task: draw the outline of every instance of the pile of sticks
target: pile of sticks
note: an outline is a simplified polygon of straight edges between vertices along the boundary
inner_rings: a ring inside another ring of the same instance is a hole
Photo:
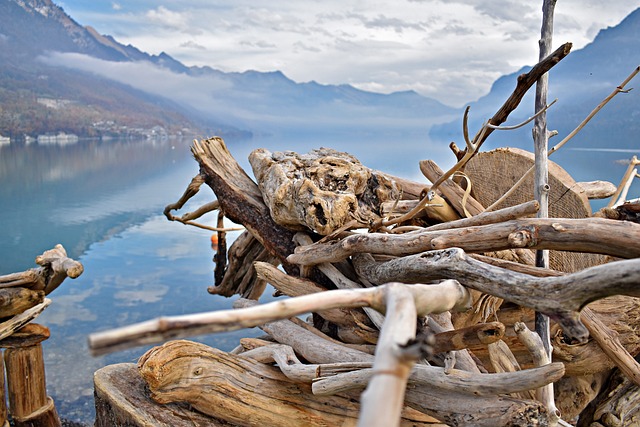
[[[161,318],[89,336],[89,346],[94,355],[172,339],[259,326],[267,335],[259,339],[243,339],[234,351],[227,353],[182,339],[151,349],[139,359],[138,369],[156,403],[183,402],[221,422],[237,425],[374,425],[529,426],[547,425],[614,426],[640,422],[640,368],[634,358],[640,351],[639,320],[640,316],[640,228],[637,205],[613,202],[595,217],[587,213],[570,217],[532,218],[541,207],[532,196],[514,204],[514,194],[535,168],[522,173],[522,178],[496,200],[484,200],[478,192],[485,165],[478,155],[481,145],[493,131],[522,126],[501,127],[532,85],[568,54],[572,44],[565,43],[518,79],[515,91],[471,139],[467,127],[468,108],[462,120],[466,149],[451,146],[458,163],[445,173],[430,161],[420,162],[420,169],[433,185],[427,186],[366,168],[351,155],[324,148],[303,155],[293,152],[273,153],[257,148],[249,158],[257,183],[236,162],[220,137],[195,142],[191,150],[201,169],[178,202],[166,207],[166,218],[216,231],[218,248],[212,294],[241,297],[233,310]],[[567,185],[566,193],[580,189],[582,196],[621,198],[637,173],[635,157],[621,187],[599,182]],[[218,199],[182,217],[173,216],[206,182]],[[547,153],[557,151],[640,72],[639,66],[569,135]],[[533,250],[551,250],[552,261],[570,253],[581,262],[552,262],[550,268],[536,266]],[[531,330],[536,316],[550,318],[551,357],[539,335]],[[224,217],[246,228],[227,250]],[[256,303],[269,283],[283,299],[260,305]],[[204,213],[219,210],[216,228],[193,222]],[[499,175],[484,185],[487,189],[506,179]],[[542,106],[528,122],[539,118],[549,106]]]
[[[637,400],[606,401],[607,409],[586,411],[587,405],[606,390],[608,376],[619,369],[634,388],[640,381],[639,370],[633,356],[640,352],[640,340],[637,333],[640,289],[640,224],[606,218],[529,218],[539,209],[535,200],[486,213],[476,199],[451,179],[441,181],[437,189],[367,169],[349,155],[325,149],[306,155],[255,150],[250,159],[259,183],[254,182],[229,153],[221,137],[195,142],[192,151],[201,168],[181,200],[164,211],[170,219],[189,222],[207,210],[219,209],[217,280],[210,293],[241,296],[232,310],[162,318],[90,336],[89,345],[94,354],[171,339],[258,326],[267,334],[259,339],[244,339],[230,354],[182,339],[152,349],[139,359],[139,370],[157,403],[186,402],[199,411],[235,425],[425,425],[490,426],[557,425],[586,417],[638,417]],[[610,262],[570,273],[532,266],[531,248],[606,255]],[[219,198],[214,204],[179,218],[172,216],[205,182]],[[530,330],[536,310],[552,318],[553,362],[544,351],[538,335]],[[224,216],[247,229],[226,252]],[[269,283],[286,298],[258,306],[256,301]],[[394,220],[421,203],[420,214],[401,221]],[[281,205],[288,197],[296,215]],[[555,398],[546,385],[556,383]],[[312,313],[306,322],[298,316]],[[276,212],[286,210],[286,220]]]

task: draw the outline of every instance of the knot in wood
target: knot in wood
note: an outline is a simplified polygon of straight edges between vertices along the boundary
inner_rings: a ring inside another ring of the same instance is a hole
[[[537,244],[537,238],[535,230],[529,227],[521,229],[511,233],[508,236],[508,242],[510,246],[517,248],[531,247]]]

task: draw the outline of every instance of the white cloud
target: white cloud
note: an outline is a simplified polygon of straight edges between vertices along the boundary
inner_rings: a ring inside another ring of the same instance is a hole
[[[187,13],[183,12],[178,12],[167,9],[166,7],[161,5],[154,9],[147,11],[145,15],[148,20],[163,29],[177,30],[181,32],[189,33],[193,32],[193,27],[189,24],[190,19]],[[199,33],[199,30],[195,31]]]
[[[282,0],[267,2],[221,0],[214,3],[197,0],[179,1],[165,1],[163,6],[141,1],[127,3],[127,11],[111,11],[106,15],[88,11],[79,21],[155,55],[163,51],[190,65],[207,65],[226,71],[272,71],[278,69],[294,80],[301,82],[314,80],[326,84],[350,83],[360,88],[377,88],[383,92],[412,89],[456,106],[475,99],[487,92],[495,77],[537,62],[542,2],[524,2],[516,0],[399,0],[395,2],[376,0],[362,2],[339,0],[286,2]],[[555,6],[554,33],[555,47],[566,41],[574,42],[574,51],[590,42],[600,29],[614,25],[640,5],[640,0],[613,0],[607,3],[596,0],[562,0]]]

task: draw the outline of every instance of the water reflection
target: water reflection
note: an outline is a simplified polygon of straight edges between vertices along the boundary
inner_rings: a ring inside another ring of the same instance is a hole
[[[51,295],[53,303],[37,321],[51,328],[51,338],[44,343],[48,388],[62,416],[91,425],[94,417],[92,379],[93,372],[106,364],[135,361],[147,348],[138,348],[98,358],[89,357],[85,340],[89,333],[151,319],[160,315],[172,315],[230,308],[232,300],[207,294],[206,289],[213,281],[212,244],[208,231],[169,222],[160,214],[165,205],[178,199],[198,168],[189,151],[190,141],[111,141],[107,143],[81,141],[68,146],[0,145],[0,274],[34,268],[33,257],[61,242],[72,257],[81,260],[86,270],[77,280],[68,280]],[[432,144],[422,135],[363,135],[317,135],[259,138],[249,141],[227,141],[232,154],[249,173],[248,153],[255,148],[304,152],[323,146],[350,152],[368,166],[407,178],[425,182],[418,169],[419,159],[433,159],[444,168],[449,167],[454,159],[445,142]],[[619,161],[631,157],[632,153],[565,150],[553,157],[578,180],[604,179],[617,183],[626,169]],[[226,350],[233,348],[241,337],[258,335],[260,331],[252,330],[197,338],[208,344]],[[185,209],[185,213],[215,197],[208,188],[204,188]],[[629,194],[639,194],[637,182]],[[215,215],[205,223],[214,227]],[[227,237],[230,242],[238,235],[235,231]]]

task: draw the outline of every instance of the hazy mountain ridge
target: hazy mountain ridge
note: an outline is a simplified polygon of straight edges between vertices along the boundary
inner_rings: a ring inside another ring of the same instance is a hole
[[[636,9],[616,26],[601,30],[592,42],[583,48],[573,51],[549,72],[549,102],[557,97],[558,101],[547,113],[548,128],[558,130],[559,136],[549,141],[552,146],[571,131],[640,64],[640,50],[637,45],[640,38],[640,9]],[[572,141],[571,146],[583,148],[637,148],[637,136],[640,131],[640,88],[619,94],[596,115]],[[475,102],[470,103],[470,130],[473,134],[483,123],[496,112],[515,88],[517,76],[528,71],[531,67],[524,67],[517,72],[501,77],[495,81],[489,93]],[[532,150],[531,126],[516,131],[493,132],[485,148],[505,145],[517,146]],[[460,119],[446,124],[434,126],[431,130],[432,139],[462,141]],[[523,100],[518,109],[511,115],[506,124],[515,124],[532,115],[535,91],[533,87]],[[626,89],[639,86],[640,77],[636,77]],[[558,46],[565,40],[555,40],[554,45]]]
[[[425,133],[431,130],[432,139],[461,141],[461,109],[452,108],[412,91],[384,94],[363,91],[348,85],[325,85],[314,82],[296,83],[279,71],[269,72],[248,71],[226,73],[210,67],[188,67],[166,54],[150,55],[130,45],[124,45],[90,27],[81,26],[50,0],[0,0],[0,100],[32,98],[31,110],[48,117],[50,127],[55,125],[54,115],[64,115],[64,111],[53,112],[35,104],[37,97],[72,99],[76,108],[86,107],[80,117],[87,128],[99,117],[133,126],[135,121],[151,126],[164,124],[173,129],[188,127],[204,133],[237,132],[241,129],[259,133],[340,131],[386,133]],[[552,70],[549,98],[559,97],[559,102],[549,113],[550,127],[566,133],[571,129],[639,63],[636,43],[640,26],[640,11],[635,11],[618,26],[602,30],[591,45],[572,53]],[[637,92],[620,96],[590,126],[592,138],[639,129],[633,118],[638,114]],[[502,105],[515,86],[515,79],[523,70],[498,79],[488,94],[472,104],[470,128],[473,132]],[[498,145],[528,145],[530,140],[529,129],[518,132],[495,132],[489,141]],[[508,122],[514,123],[532,114],[533,94],[529,94]],[[10,129],[5,113],[0,109],[0,135]],[[17,86],[9,83],[12,78],[21,81]]]
[[[93,78],[97,79],[94,86],[102,88],[112,83],[115,87],[95,96],[112,107],[116,102],[107,100],[110,93],[118,94],[129,87],[134,89],[129,95],[137,100],[136,112],[153,109],[156,117],[175,117],[169,125],[177,125],[182,115],[186,126],[222,133],[244,128],[255,132],[297,132],[335,130],[351,130],[376,132],[401,129],[411,132],[425,133],[432,124],[448,121],[460,113],[456,110],[413,92],[382,94],[363,91],[348,85],[324,85],[314,82],[296,83],[279,71],[269,72],[252,71],[225,73],[209,67],[188,67],[166,54],[150,55],[130,45],[123,45],[110,36],[100,34],[91,27],[83,27],[50,0],[0,0],[0,60],[0,89],[4,89],[4,99],[18,96],[7,82],[7,76],[21,74],[23,96],[30,80],[35,91],[43,86],[37,79],[49,79],[46,91],[30,94],[34,101],[37,97],[68,98],[81,104],[87,103],[73,94],[73,88],[55,88],[56,81],[71,81],[78,71],[83,76],[77,80],[87,84]],[[119,114],[105,107],[85,114],[85,128],[95,115]],[[47,112],[32,102],[31,109],[50,116],[64,112]],[[0,134],[12,131],[0,115]],[[78,88],[77,93],[86,93],[86,88]],[[132,117],[130,109],[124,117]]]

